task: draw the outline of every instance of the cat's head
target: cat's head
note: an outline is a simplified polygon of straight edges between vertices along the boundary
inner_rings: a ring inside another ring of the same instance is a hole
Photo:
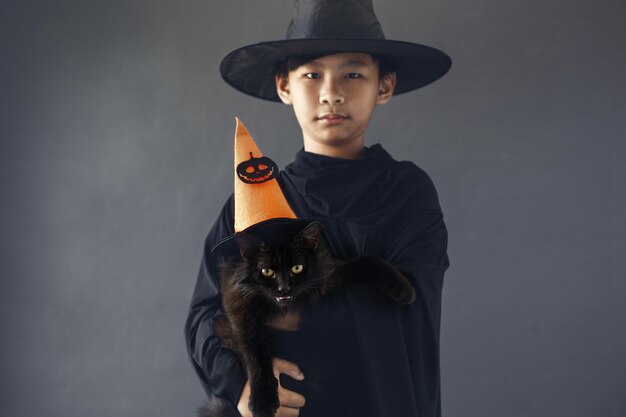
[[[288,307],[316,296],[324,289],[325,281],[334,268],[331,258],[319,248],[322,230],[322,225],[318,222],[311,222],[292,239],[285,239],[270,243],[266,243],[258,237],[243,232],[235,234],[235,239],[248,271],[246,280],[248,285],[252,286],[269,301],[282,308]]]

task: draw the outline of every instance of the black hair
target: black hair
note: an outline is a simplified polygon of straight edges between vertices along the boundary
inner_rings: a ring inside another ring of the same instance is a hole
[[[333,53],[326,53],[323,52],[319,53],[300,55],[289,57],[281,61],[278,65],[275,72],[277,77],[283,78],[287,78],[289,72],[296,70],[297,68],[321,57],[332,54]],[[396,66],[394,63],[389,60],[379,56],[370,54],[374,62],[378,63],[379,69],[379,75],[381,79],[395,72]]]

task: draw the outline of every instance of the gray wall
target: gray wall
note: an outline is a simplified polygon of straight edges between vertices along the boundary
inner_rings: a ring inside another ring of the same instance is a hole
[[[284,166],[302,144],[290,108],[248,98],[224,85],[216,69],[222,55],[244,44],[283,37],[292,1],[3,1],[0,5],[0,162],[2,238],[0,242],[2,351],[0,414],[7,417],[56,416],[191,416],[204,395],[186,357],[182,329],[205,235],[231,188],[233,116],[241,116],[265,151]],[[453,70],[443,80],[415,93],[398,97],[377,112],[367,136],[368,144],[382,142],[396,157],[413,160],[429,172],[438,187],[449,230],[452,266],[447,275],[442,326],[443,408],[445,417],[626,416],[626,147],[625,140],[626,8],[623,0],[531,0],[524,2],[378,0],[375,5],[388,37],[425,43],[442,48],[454,58]]]

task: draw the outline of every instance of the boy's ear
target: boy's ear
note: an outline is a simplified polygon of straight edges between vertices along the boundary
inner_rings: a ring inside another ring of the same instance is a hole
[[[282,102],[287,105],[291,105],[292,103],[289,87],[288,78],[287,76],[277,74],[275,78],[276,86],[277,93]]]
[[[382,77],[379,82],[379,86],[378,95],[376,103],[379,104],[384,104],[388,102],[391,98],[393,94],[395,88],[396,82],[396,73],[392,72],[387,74]]]

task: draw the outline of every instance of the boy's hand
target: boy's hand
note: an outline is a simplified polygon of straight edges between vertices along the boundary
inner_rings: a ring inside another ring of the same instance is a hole
[[[279,383],[278,388],[278,393],[280,405],[275,415],[277,417],[295,417],[299,416],[299,410],[305,403],[305,399],[302,395],[284,388]],[[285,374],[296,380],[303,380],[304,376],[295,364],[279,358],[274,358],[272,362],[275,376],[280,382],[280,374]],[[249,409],[250,385],[248,380],[242,391],[239,402],[237,406],[238,410],[242,417],[252,417],[252,413]]]

